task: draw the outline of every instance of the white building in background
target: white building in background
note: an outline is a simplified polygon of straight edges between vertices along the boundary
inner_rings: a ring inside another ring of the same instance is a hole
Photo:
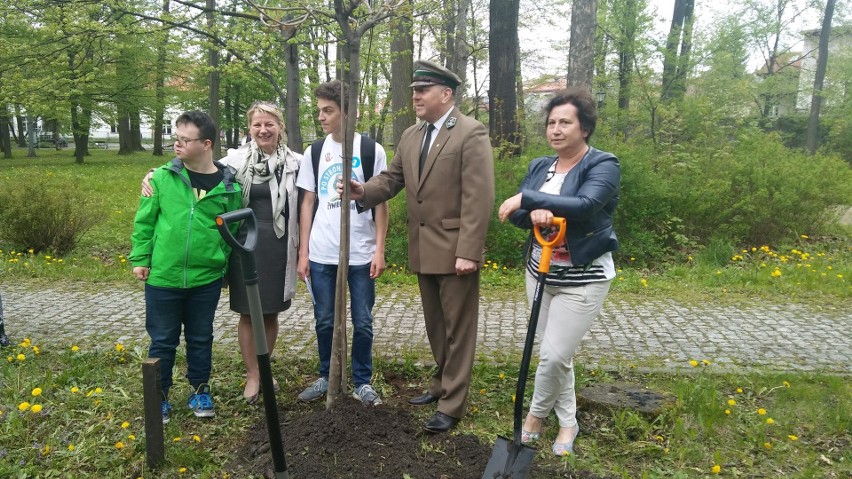
[[[852,62],[852,25],[832,27],[828,48],[828,62],[826,75],[823,86],[824,99],[823,106],[830,106],[834,103],[841,101],[846,94],[849,86],[849,79],[843,77],[838,68],[831,68],[840,64]],[[804,44],[796,106],[796,110],[801,113],[806,113],[810,112],[817,63],[820,29],[803,31]]]
[[[100,144],[102,142],[109,144],[118,144],[119,138],[118,130],[116,124],[107,124],[99,119],[93,118],[90,130],[90,139]],[[167,108],[164,117],[163,132],[164,144],[168,144],[171,137],[176,127],[175,121],[182,112],[178,110]],[[154,122],[152,118],[142,115],[140,125],[140,130],[143,145],[152,145],[154,136],[153,127]]]

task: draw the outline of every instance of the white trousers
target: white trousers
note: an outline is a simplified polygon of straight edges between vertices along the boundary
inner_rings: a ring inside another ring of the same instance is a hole
[[[590,328],[593,321],[599,313],[610,288],[611,281],[594,282],[583,286],[545,286],[543,294],[537,329],[537,334],[540,338],[539,363],[536,371],[534,390],[529,412],[534,416],[543,419],[548,417],[551,411],[555,411],[560,427],[572,427],[576,425],[576,400],[574,387],[575,383],[573,364],[573,357],[581,340]],[[532,305],[537,281],[536,277],[527,272],[526,277],[526,288],[529,304]]]

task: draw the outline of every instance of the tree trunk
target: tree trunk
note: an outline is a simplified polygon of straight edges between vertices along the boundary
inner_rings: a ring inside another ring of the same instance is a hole
[[[233,141],[232,148],[238,148],[240,145],[243,137],[241,132],[245,129],[241,123],[241,88],[239,84],[234,84],[234,96],[232,108],[233,108],[232,116],[233,122]]]
[[[158,45],[157,50],[155,89],[155,104],[153,138],[153,156],[163,156],[163,139],[165,104],[165,73],[167,58],[168,30],[164,28],[162,42]],[[163,0],[162,7],[162,12],[164,17],[169,15],[170,9],[170,0]]]
[[[820,110],[823,98],[822,91],[826,70],[828,55],[828,46],[831,30],[831,23],[835,4],[835,0],[827,0],[820,34],[818,50],[817,67],[815,74],[814,86],[809,119],[806,137],[807,150],[811,155],[815,154],[818,144],[818,137]]]
[[[223,99],[224,105],[224,120],[223,127],[225,134],[224,139],[225,143],[224,148],[231,148],[233,143],[233,128],[234,122],[232,118],[231,89],[231,83],[226,81],[225,87],[225,91]]]
[[[209,114],[213,119],[216,125],[217,129],[213,152],[214,152],[214,158],[218,159],[222,157],[222,146],[219,137],[219,131],[221,127],[221,118],[219,102],[220,79],[219,70],[219,50],[215,45],[211,45],[208,49],[208,65],[209,69],[208,76],[208,102]],[[214,11],[216,7],[216,0],[206,0],[206,24],[209,32],[213,33],[215,25]]]
[[[519,0],[492,0],[489,9],[489,59],[490,81],[489,98],[490,116],[489,127],[492,143],[496,146],[506,147],[505,152],[509,155],[515,154],[520,148],[517,114],[516,72],[518,45],[518,24]]]
[[[446,33],[445,52],[445,67],[457,74],[461,80],[463,86],[466,81],[466,70],[469,53],[467,42],[467,14],[472,0],[457,0],[453,2],[448,2],[444,7],[444,22]],[[456,92],[456,103],[460,104],[465,92],[463,87]]]
[[[691,41],[694,5],[694,0],[675,0],[671,25],[663,55],[664,57],[661,98],[665,102],[669,102],[682,96],[685,91],[685,77],[680,79],[680,75],[685,75],[691,45]]]
[[[129,113],[126,109],[126,104],[122,103],[127,100],[124,98],[118,107],[118,114],[116,122],[116,129],[119,136],[119,155],[126,155],[132,153],[131,133],[130,118]]]
[[[7,105],[0,105],[0,149],[3,153],[5,158],[12,158],[12,148],[10,132],[10,122],[11,118]]]
[[[414,48],[410,2],[406,6],[405,13],[394,18],[391,28],[392,32],[391,46],[391,104],[393,132],[391,147],[398,145],[403,132],[416,122],[412,104],[410,83],[413,76],[413,48]]]
[[[36,129],[37,118],[28,114],[27,116],[28,147],[28,152],[27,157],[36,157],[36,144],[37,140]]]
[[[27,142],[24,133],[24,118],[21,114],[21,108],[19,104],[15,104],[15,112],[17,127],[17,138],[18,146],[22,148],[27,147]]]
[[[582,87],[591,91],[595,61],[595,38],[597,19],[597,0],[574,0],[572,6],[569,57],[567,79],[568,85]]]
[[[302,153],[304,149],[302,136],[300,126],[300,112],[299,107],[301,79],[299,68],[299,61],[298,48],[297,44],[288,42],[285,48],[286,91],[287,91],[285,115],[287,136],[287,144],[290,149],[296,152]]]

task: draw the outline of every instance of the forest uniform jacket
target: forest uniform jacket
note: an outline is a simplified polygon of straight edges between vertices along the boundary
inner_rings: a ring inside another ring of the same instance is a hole
[[[522,194],[521,208],[510,215],[510,221],[521,228],[532,229],[529,212],[538,209],[551,210],[555,216],[567,218],[566,239],[573,263],[577,265],[589,264],[604,253],[618,249],[618,242],[613,228],[612,217],[619,200],[620,182],[620,167],[618,159],[612,154],[590,147],[588,152],[575,167],[568,172],[560,190],[560,195],[551,195],[538,191],[548,178],[548,171],[556,160],[555,156],[537,158],[531,162],[528,172],[519,189]]]
[[[409,236],[408,255],[409,265],[414,272],[422,274],[456,274],[455,261],[457,257],[473,260],[482,265],[486,236],[494,204],[494,179],[492,151],[487,131],[481,123],[461,114],[455,106],[447,119],[439,130],[426,159],[422,177],[419,170],[419,156],[426,130],[423,123],[408,128],[402,135],[394,159],[386,170],[364,185],[365,191],[363,200],[359,206],[369,209],[390,198],[405,187],[407,204],[407,224]]]
[[[214,219],[217,215],[240,208],[242,204],[241,190],[229,168],[217,162],[213,162],[224,175],[223,180],[199,200],[193,191],[188,174],[181,161],[177,158],[155,170],[150,182],[154,192],[152,197],[140,197],[140,204],[135,217],[132,238],[132,249],[129,258],[133,267],[150,267],[147,284],[158,287],[179,288],[191,288],[205,285],[222,278],[227,270],[227,264],[230,248],[217,230]],[[236,233],[236,223],[231,232]]]

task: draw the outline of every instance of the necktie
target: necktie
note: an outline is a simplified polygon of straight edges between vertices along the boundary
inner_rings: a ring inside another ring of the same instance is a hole
[[[425,163],[430,147],[431,141],[431,137],[432,133],[435,128],[433,124],[427,124],[427,130],[422,148],[420,153],[419,162],[420,174],[422,175]]]

